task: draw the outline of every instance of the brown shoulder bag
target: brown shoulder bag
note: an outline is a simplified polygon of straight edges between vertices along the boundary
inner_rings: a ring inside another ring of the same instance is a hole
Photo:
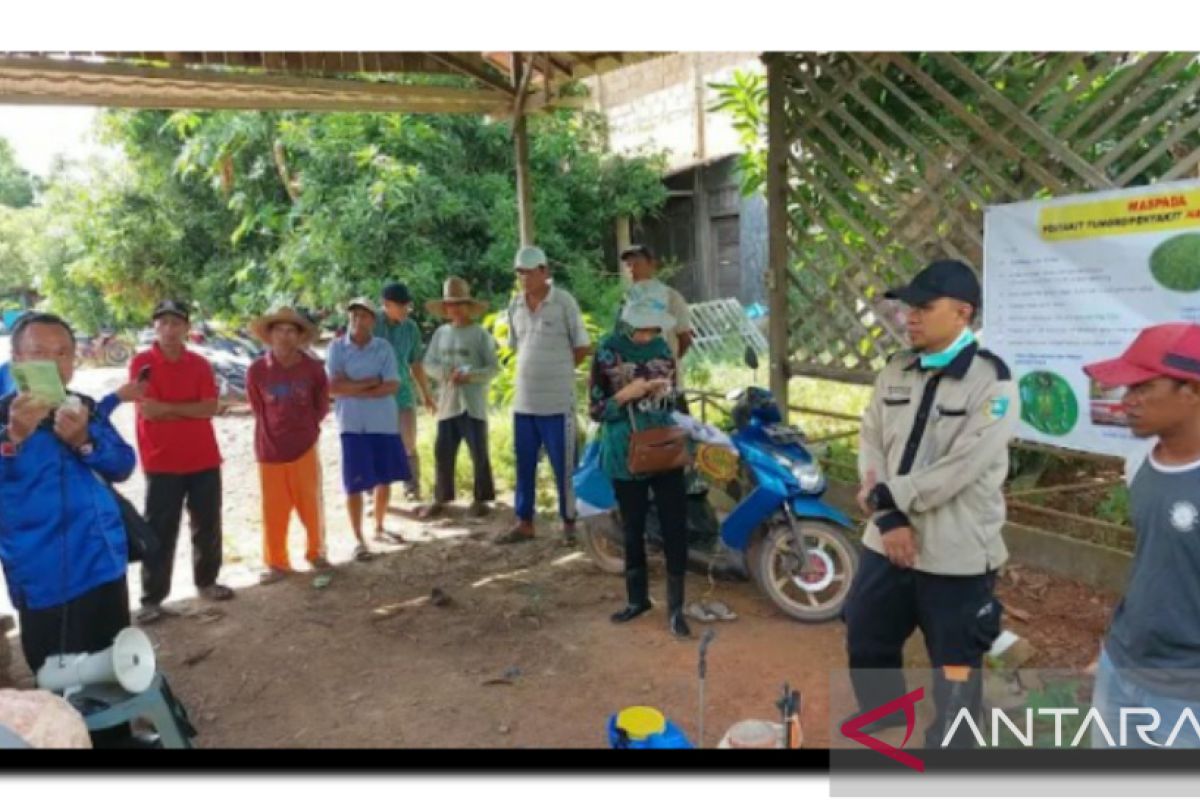
[[[687,443],[687,435],[683,428],[676,426],[659,427],[638,431],[632,407],[628,409],[630,419],[631,429],[627,467],[632,474],[652,474],[665,472],[686,466],[690,459]]]

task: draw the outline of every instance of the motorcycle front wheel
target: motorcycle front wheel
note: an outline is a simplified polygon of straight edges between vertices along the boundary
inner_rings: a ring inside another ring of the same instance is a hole
[[[776,522],[752,544],[748,559],[756,583],[778,608],[789,616],[800,621],[812,623],[828,621],[839,617],[844,606],[859,561],[856,546],[841,529],[825,522],[801,518],[795,522],[797,534],[803,537],[808,557],[808,564],[802,563],[789,526],[784,522]]]
[[[614,535],[619,539],[621,535],[620,523],[615,511],[581,518],[578,523],[582,529],[582,542],[585,550],[590,558],[602,571],[612,574],[624,574],[625,564],[623,548],[613,540]]]
[[[120,366],[124,364],[131,358],[132,354],[131,349],[127,343],[118,339],[110,342],[104,347],[103,354],[106,366]]]

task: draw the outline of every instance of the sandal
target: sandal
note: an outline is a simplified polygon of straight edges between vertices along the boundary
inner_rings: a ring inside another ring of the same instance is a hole
[[[363,562],[369,561],[373,558],[373,554],[368,549],[365,544],[359,544],[354,548],[353,556],[356,561]]]
[[[407,544],[407,540],[400,534],[385,530],[376,530],[375,535],[376,541],[385,542],[397,545]]]
[[[446,509],[445,503],[435,502],[427,506],[424,506],[418,509],[417,514],[418,519],[425,520],[433,519],[443,514]]]
[[[228,587],[220,584],[215,584],[201,588],[198,593],[200,597],[207,600],[214,601],[227,601],[232,599],[235,595],[234,591]]]
[[[270,568],[260,573],[258,580],[259,585],[268,585],[280,582],[288,578],[292,571],[276,568]]]
[[[718,600],[714,600],[705,604],[705,609],[717,619],[723,621],[732,621],[738,619],[738,615],[734,612],[724,603]]]
[[[156,623],[168,617],[176,617],[180,615],[176,612],[170,611],[157,604],[144,605],[136,612],[135,621],[141,625],[148,625]]]
[[[707,610],[705,606],[698,602],[692,602],[684,610],[685,615],[700,622],[709,623],[719,618]]]

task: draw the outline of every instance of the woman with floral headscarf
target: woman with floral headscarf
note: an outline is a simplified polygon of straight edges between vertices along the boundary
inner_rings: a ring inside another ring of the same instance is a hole
[[[668,298],[659,285],[635,285],[621,313],[617,329],[600,343],[593,361],[589,391],[590,417],[600,423],[600,465],[613,484],[623,524],[627,605],[610,617],[614,623],[628,622],[651,608],[644,537],[651,490],[657,510],[667,564],[668,627],[674,636],[682,638],[691,635],[683,613],[687,545],[685,511],[686,498],[683,468],[652,474],[632,474],[627,467],[630,441],[635,421],[637,431],[672,426],[673,393],[677,364],[662,333],[674,327],[675,320],[667,311]]]

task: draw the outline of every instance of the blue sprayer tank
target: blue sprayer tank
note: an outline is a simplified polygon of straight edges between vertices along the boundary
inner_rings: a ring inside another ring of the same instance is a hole
[[[658,732],[650,733],[640,738],[631,737],[620,730],[617,723],[620,712],[610,716],[607,725],[607,729],[610,746],[614,749],[693,749],[693,745],[687,738],[679,727],[669,720],[664,719],[662,727]]]

